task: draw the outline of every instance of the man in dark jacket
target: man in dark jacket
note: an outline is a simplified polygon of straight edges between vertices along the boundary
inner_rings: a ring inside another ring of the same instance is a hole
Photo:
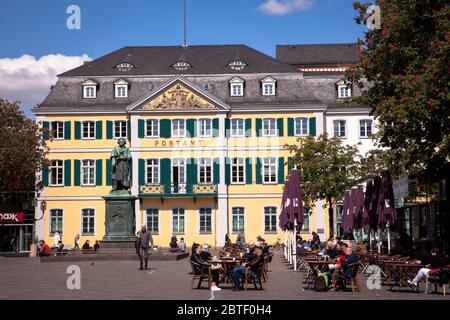
[[[250,271],[256,271],[260,264],[264,262],[264,259],[262,253],[262,249],[255,247],[254,241],[249,241],[249,252],[243,256],[248,259],[248,262],[242,266],[233,269],[228,272],[232,280],[233,284],[233,291],[240,290],[240,282],[241,276],[245,274],[247,268],[250,268]]]
[[[137,240],[138,254],[140,261],[140,266],[139,270],[143,270],[143,263],[145,260],[145,269],[148,270],[148,253],[150,246],[153,247],[153,240],[152,236],[147,230],[146,226],[142,225],[140,230],[137,235]]]

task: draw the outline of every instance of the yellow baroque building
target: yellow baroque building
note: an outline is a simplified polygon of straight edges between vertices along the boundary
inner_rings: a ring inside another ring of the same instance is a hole
[[[111,189],[111,151],[119,138],[126,138],[132,155],[131,194],[136,197],[135,210],[136,230],[144,223],[152,233],[156,245],[167,247],[172,236],[183,237],[188,244],[205,242],[217,246],[223,245],[227,232],[234,239],[238,233],[244,232],[248,241],[262,235],[270,244],[284,237],[278,223],[283,185],[291,167],[290,156],[284,145],[295,143],[299,137],[324,133],[326,111],[330,103],[324,97],[339,103],[335,85],[342,77],[335,77],[328,81],[307,78],[296,68],[243,45],[220,45],[216,46],[125,47],[60,75],[46,99],[33,110],[38,122],[47,130],[50,166],[42,170],[41,177],[43,187],[35,214],[44,218],[36,222],[36,236],[52,244],[55,232],[60,233],[66,245],[70,247],[76,234],[80,234],[81,242],[102,240],[105,230],[105,202],[103,198]],[[328,218],[320,205],[305,213],[304,237],[308,239],[311,231],[317,231],[324,238],[329,232]]]

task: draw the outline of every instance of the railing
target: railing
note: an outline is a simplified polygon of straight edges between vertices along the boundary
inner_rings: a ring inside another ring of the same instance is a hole
[[[170,188],[166,188],[165,184],[147,184],[140,187],[140,193],[145,194],[151,194],[155,195],[160,194],[184,194],[189,193],[200,194],[217,193],[218,188],[216,184],[208,183],[210,184],[198,184],[176,183],[170,184]]]

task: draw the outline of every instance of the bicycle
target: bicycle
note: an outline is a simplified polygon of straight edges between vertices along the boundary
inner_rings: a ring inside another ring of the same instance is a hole
[[[283,252],[284,248],[284,243],[282,243],[280,238],[277,238],[277,240],[273,245],[272,243],[272,247],[274,254],[279,252]]]

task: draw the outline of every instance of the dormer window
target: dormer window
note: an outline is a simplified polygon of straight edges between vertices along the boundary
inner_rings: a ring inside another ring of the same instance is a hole
[[[230,95],[234,97],[234,96],[238,97],[240,96],[244,96],[244,81],[241,79],[237,77],[236,77],[231,80],[230,81]]]
[[[178,61],[180,62],[175,63],[172,67],[177,70],[180,71],[184,71],[188,69],[188,68],[192,66],[188,63],[183,61]]]
[[[95,99],[97,95],[97,83],[91,80],[86,80],[88,81],[83,82],[82,86],[83,90],[83,98],[86,99]]]
[[[115,98],[127,98],[128,96],[128,89],[129,83],[126,81],[121,79],[115,82],[114,81],[114,85],[115,91],[114,89],[115,94]]]
[[[270,77],[264,78],[261,82],[262,95],[265,96],[274,96],[276,93],[276,80]]]
[[[228,66],[233,70],[240,71],[244,69],[247,65],[245,62],[238,60],[231,62]]]
[[[340,99],[352,98],[351,97],[351,89],[350,85],[346,82],[342,80],[337,83],[338,97]]]
[[[122,72],[126,72],[132,70],[134,68],[135,68],[132,64],[128,63],[120,63],[120,64],[116,66],[116,69]]]

